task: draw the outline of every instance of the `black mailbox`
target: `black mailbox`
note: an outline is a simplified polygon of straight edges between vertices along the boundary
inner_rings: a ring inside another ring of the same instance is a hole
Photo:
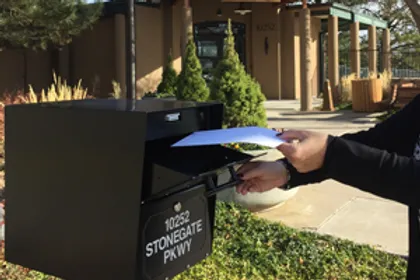
[[[6,106],[6,134],[5,153],[7,157],[6,172],[6,257],[7,261],[70,280],[102,280],[169,279],[211,254],[216,191],[236,185],[237,181],[232,165],[249,161],[252,156],[220,146],[172,148],[172,144],[194,131],[221,128],[223,108],[221,104],[155,100],[132,101],[122,100],[84,100],[78,101]],[[218,185],[217,174],[228,169],[232,175],[232,179],[223,185]]]

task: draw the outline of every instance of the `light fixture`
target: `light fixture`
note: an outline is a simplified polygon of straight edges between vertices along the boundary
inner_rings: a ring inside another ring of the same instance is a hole
[[[234,10],[234,13],[237,14],[244,16],[245,15],[252,12],[252,10],[251,9],[247,9],[244,7],[244,3],[241,2],[239,5],[239,8]]]

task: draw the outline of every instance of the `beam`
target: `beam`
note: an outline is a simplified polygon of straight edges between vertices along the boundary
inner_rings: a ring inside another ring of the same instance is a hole
[[[376,26],[373,25],[368,27],[368,56],[369,72],[376,75],[377,71],[377,31]]]
[[[383,48],[383,70],[390,72],[392,71],[391,64],[391,46],[390,31],[388,28],[383,30],[382,42]]]
[[[360,35],[359,37],[360,26],[359,22],[355,22],[350,25],[351,46],[350,54],[351,66],[351,72],[355,74],[357,79],[360,77],[360,68],[361,64],[360,55]]]
[[[338,102],[339,71],[339,55],[338,32],[338,17],[330,15],[328,21],[328,78],[330,82],[333,94],[334,99],[334,103]]]

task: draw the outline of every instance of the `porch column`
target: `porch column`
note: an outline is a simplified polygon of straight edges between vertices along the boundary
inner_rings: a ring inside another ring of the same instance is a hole
[[[328,76],[333,94],[335,104],[338,100],[338,95],[337,97],[338,92],[339,80],[339,55],[338,32],[338,16],[329,16],[328,21]]]
[[[182,17],[182,24],[181,37],[182,35],[181,42],[181,52],[183,58],[184,56],[186,47],[188,40],[188,35],[193,32],[192,8],[190,4],[190,0],[183,0]]]
[[[122,96],[126,96],[126,45],[125,18],[124,14],[116,14],[114,21],[114,38],[115,72],[115,80],[120,84]]]
[[[301,111],[308,111],[312,110],[312,88],[310,72],[311,70],[311,25],[310,12],[309,8],[305,7],[300,11],[300,35],[301,39],[300,50],[302,55],[301,60],[301,81],[302,85],[301,92]]]
[[[377,43],[376,26],[369,26],[368,29],[368,58],[369,72],[373,74],[376,74],[377,70]]]
[[[356,75],[356,79],[360,77],[360,67],[361,63],[360,58],[360,39],[359,34],[360,26],[359,22],[355,22],[350,25],[351,40],[351,48],[350,52],[351,68],[351,73],[353,73]]]
[[[387,28],[383,30],[383,51],[382,49],[383,53],[382,55],[383,57],[383,70],[390,72],[392,71],[391,56],[391,49],[390,30]]]

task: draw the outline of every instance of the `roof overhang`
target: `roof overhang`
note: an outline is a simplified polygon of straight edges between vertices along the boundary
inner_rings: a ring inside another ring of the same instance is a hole
[[[369,26],[375,26],[382,29],[388,28],[388,22],[382,19],[362,13],[358,12],[351,8],[347,6],[341,4],[335,3],[327,3],[323,4],[313,4],[308,6],[311,11],[311,15],[320,19],[325,20],[330,16],[337,16],[342,26],[354,22],[360,22],[360,29],[365,29]],[[302,9],[302,5],[298,4],[291,4],[286,7],[286,9],[291,10],[298,10]]]

